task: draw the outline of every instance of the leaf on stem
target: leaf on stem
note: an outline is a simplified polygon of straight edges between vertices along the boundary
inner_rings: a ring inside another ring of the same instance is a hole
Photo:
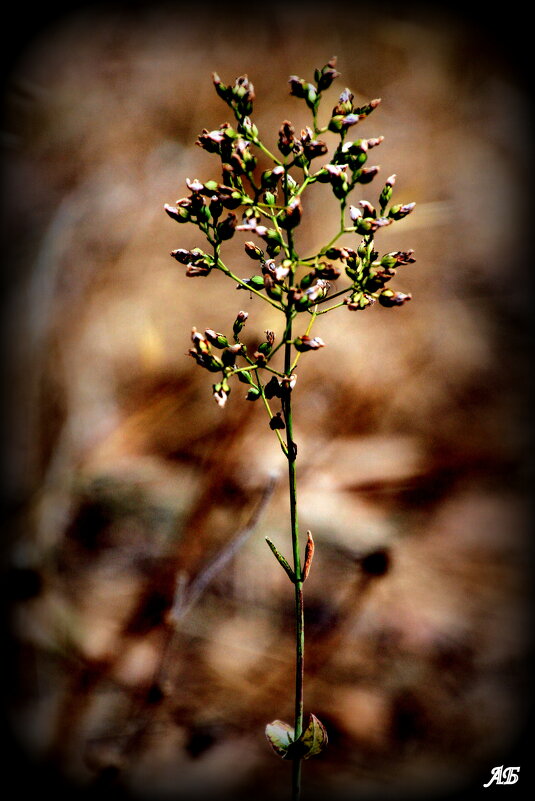
[[[312,561],[314,553],[314,543],[312,535],[310,529],[307,533],[308,537],[307,542],[305,548],[305,557],[303,569],[303,581],[305,581],[309,574]]]
[[[328,736],[325,727],[317,717],[311,713],[309,717],[309,724],[298,739],[294,741],[294,728],[282,721],[276,720],[266,726],[266,736],[276,754],[283,759],[307,759],[320,753],[328,745]]]
[[[311,713],[309,719],[309,724],[297,742],[301,743],[306,748],[306,752],[302,758],[307,759],[320,753],[328,745],[328,735],[325,727],[317,717]]]
[[[294,732],[294,728],[289,724],[280,720],[276,720],[266,726],[265,733],[268,740],[273,749],[278,756],[285,759],[289,747],[293,742]]]
[[[279,563],[283,568],[292,582],[295,583],[295,574],[290,565],[286,559],[278,550],[275,545],[270,539],[266,537],[266,541]]]

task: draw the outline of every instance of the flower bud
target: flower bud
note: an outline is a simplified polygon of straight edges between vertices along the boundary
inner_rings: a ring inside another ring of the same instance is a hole
[[[416,204],[415,201],[411,203],[402,205],[400,204],[394,206],[390,209],[389,213],[389,217],[395,220],[399,220],[406,216],[413,211]]]
[[[174,220],[178,222],[183,223],[187,222],[191,219],[189,211],[185,208],[179,206],[175,207],[165,204],[164,209],[169,216]]]
[[[237,356],[241,350],[241,344],[238,344],[224,349],[221,355],[221,359],[225,367],[233,367],[235,364]]]
[[[211,372],[219,372],[223,370],[224,366],[222,362],[210,353],[200,352],[193,348],[191,348],[188,352],[195,360],[199,365]]]
[[[199,193],[204,189],[204,185],[196,178],[192,180],[186,177],[186,183],[191,192],[195,193]]]
[[[286,209],[282,213],[280,219],[280,226],[286,230],[290,230],[296,227],[301,222],[302,210],[300,197],[295,197],[290,202]]]
[[[240,311],[237,316],[233,324],[233,333],[236,338],[242,330],[248,317],[248,313],[244,311]]]
[[[384,259],[394,259],[397,265],[405,265],[410,263],[414,263],[416,260],[413,255],[414,251],[415,250],[411,249],[407,251],[397,251],[386,254],[381,261],[382,264]]]
[[[303,352],[311,350],[316,350],[320,348],[325,346],[325,344],[321,338],[317,337],[312,338],[307,335],[303,335],[294,339],[294,346],[299,352]]]
[[[340,73],[335,69],[336,61],[337,61],[336,57],[332,57],[326,65],[320,70],[315,70],[314,76],[317,86],[319,92],[329,88],[336,77],[340,77]]]
[[[312,286],[306,290],[305,294],[310,304],[311,303],[315,303],[326,296],[329,289],[329,285],[328,282],[322,279],[318,279],[316,283]]]
[[[411,300],[412,296],[410,293],[406,294],[389,289],[383,289],[379,295],[378,298],[380,304],[385,307],[391,307],[403,305],[407,301]]]
[[[370,167],[364,167],[359,170],[357,174],[357,182],[363,184],[367,184],[371,182],[375,177],[381,168],[378,165]]]
[[[262,173],[261,180],[261,189],[275,189],[279,181],[284,173],[284,167],[281,165],[276,165],[273,169],[267,170]]]
[[[246,400],[250,401],[254,401],[258,400],[261,396],[261,392],[258,388],[257,386],[251,386],[247,393],[246,398]]]
[[[381,102],[381,98],[377,98],[372,100],[364,106],[355,109],[355,112],[362,118],[367,117]]]
[[[205,337],[211,344],[220,349],[228,347],[229,343],[227,337],[220,333],[216,332],[212,329],[205,329]]]
[[[328,130],[334,133],[340,133],[359,121],[358,115],[343,115],[339,114],[333,116],[330,120],[328,124]]]
[[[335,280],[340,277],[341,272],[340,269],[331,264],[327,263],[321,263],[316,267],[314,272],[316,277],[320,279],[331,280]]]
[[[383,142],[384,140],[384,136],[378,136],[380,137],[371,138],[367,140],[367,145],[369,149],[370,149],[377,146]]]
[[[383,214],[387,205],[390,201],[393,193],[393,188],[395,181],[396,175],[392,174],[387,180],[381,192],[379,200],[381,211]]]
[[[217,93],[224,101],[228,103],[232,96],[232,91],[229,87],[222,83],[220,78],[218,74],[214,72],[212,75],[213,82]]]
[[[338,103],[333,109],[332,114],[333,116],[342,115],[342,116],[351,113],[353,110],[353,102],[354,96],[352,92],[346,87],[340,95]]]
[[[210,202],[209,207],[211,217],[214,222],[218,220],[221,215],[223,208],[221,201],[218,195],[213,195]]]
[[[290,94],[296,97],[301,98],[305,98],[306,90],[305,91],[306,82],[302,79],[297,76],[293,75],[287,80],[290,85]]]
[[[365,200],[360,200],[359,205],[363,211],[363,218],[376,218],[377,214],[375,209],[369,201]]]
[[[216,229],[217,234],[220,240],[227,240],[233,237],[236,229],[237,221],[236,215],[231,212],[227,216],[226,218],[217,224]]]
[[[293,390],[296,384],[297,379],[297,375],[292,374],[289,376],[284,376],[281,380],[281,387],[289,391]]]
[[[291,153],[294,145],[294,129],[292,125],[289,121],[284,121],[279,131],[278,149],[285,157]]]
[[[326,164],[325,169],[329,176],[329,181],[332,187],[334,195],[339,199],[343,199],[347,196],[349,189],[349,184],[347,175],[345,172],[347,165]]]
[[[238,128],[239,132],[242,133],[249,138],[254,140],[258,138],[258,134],[259,132],[257,126],[251,121],[250,117],[246,116],[240,121]]]
[[[225,377],[222,381],[214,385],[213,386],[213,395],[220,408],[224,407],[230,393],[230,388],[228,382]]]
[[[244,245],[245,252],[251,259],[256,260],[262,260],[264,256],[263,252],[255,243],[251,241],[247,241]]]
[[[211,271],[211,267],[205,264],[200,263],[198,264],[188,264],[185,273],[186,277],[204,277],[208,275]]]

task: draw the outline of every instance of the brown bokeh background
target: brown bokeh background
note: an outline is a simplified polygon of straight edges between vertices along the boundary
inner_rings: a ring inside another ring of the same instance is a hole
[[[529,565],[528,260],[526,243],[529,122],[526,89],[500,36],[455,13],[403,8],[377,10],[338,3],[259,7],[91,6],[52,21],[29,40],[11,69],[5,85],[3,190],[6,278],[5,308],[7,456],[4,483],[11,515],[6,534],[4,581],[9,603],[13,673],[7,685],[6,717],[13,738],[39,780],[126,798],[287,798],[290,767],[272,754],[262,732],[267,721],[292,718],[293,632],[291,586],[264,543],[265,535],[289,552],[284,459],[260,405],[247,403],[238,384],[223,411],[211,399],[211,377],[186,357],[192,325],[229,332],[237,310],[247,309],[249,342],[280,324],[268,306],[237,292],[223,275],[188,280],[168,251],[203,244],[194,226],[176,226],[162,209],[187,193],[185,178],[218,178],[218,160],[193,145],[199,132],[228,120],[228,110],[212,89],[213,70],[228,82],[248,73],[257,92],[254,119],[270,147],[284,118],[300,128],[308,122],[305,105],[287,93],[290,73],[308,78],[335,53],[342,77],[327,94],[324,115],[347,85],[362,103],[381,96],[383,105],[362,125],[359,136],[386,136],[373,156],[384,178],[395,171],[397,202],[417,201],[416,213],[377,235],[380,251],[416,249],[417,264],[400,268],[395,286],[414,295],[402,309],[341,310],[319,319],[314,329],[328,347],[302,357],[295,394],[301,526],[313,531],[318,551],[306,589],[307,631],[306,706],[328,726],[331,744],[323,756],[304,764],[304,798],[429,798],[481,787],[495,765],[520,758],[517,743],[526,721]],[[311,253],[337,230],[337,207],[325,186],[311,188],[297,241]],[[243,254],[244,233],[227,244],[226,259],[245,278],[253,264]],[[274,475],[276,486],[251,532],[246,527]],[[373,201],[380,188],[377,180],[360,195]]]

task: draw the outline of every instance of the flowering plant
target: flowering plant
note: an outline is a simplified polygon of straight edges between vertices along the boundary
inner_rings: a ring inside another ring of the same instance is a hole
[[[292,396],[297,378],[296,369],[302,353],[316,351],[326,346],[322,338],[310,335],[316,318],[343,306],[350,311],[364,311],[377,302],[384,308],[404,305],[412,295],[389,287],[398,267],[414,262],[413,251],[395,251],[380,255],[375,248],[375,233],[410,214],[416,204],[392,204],[395,175],[388,177],[380,189],[376,207],[366,199],[350,204],[350,196],[357,187],[368,184],[379,174],[379,166],[367,164],[370,152],[383,142],[383,137],[348,139],[349,131],[366,119],[380,104],[379,98],[357,107],[351,90],[344,88],[323,127],[317,121],[323,94],[339,76],[334,57],[314,73],[314,83],[292,75],[289,80],[291,95],[303,100],[311,113],[311,124],[297,134],[291,122],[284,120],[278,133],[278,156],[268,150],[251,118],[255,97],[254,86],[245,74],[228,86],[214,73],[213,80],[216,91],[233,112],[235,125],[225,122],[215,131],[202,130],[196,144],[221,158],[221,180],[186,180],[189,194],[164,210],[177,223],[193,223],[204,236],[209,248],[177,249],[170,254],[185,267],[186,277],[207,277],[215,270],[227,275],[236,285],[274,307],[281,315],[281,334],[266,330],[264,339],[253,351],[242,338],[248,314],[240,310],[234,319],[230,336],[207,327],[203,332],[192,328],[190,356],[204,369],[216,376],[212,395],[221,408],[227,403],[234,381],[247,385],[246,399],[251,402],[261,400],[287,462],[291,530],[292,564],[269,538],[267,544],[295,587],[296,655],[295,714],[293,725],[277,720],[266,726],[266,735],[277,756],[293,761],[292,798],[299,799],[302,760],[320,753],[327,743],[327,730],[313,713],[305,722],[303,696],[305,631],[304,624],[303,585],[310,571],[314,550],[313,535],[308,531],[302,560],[298,525],[296,472],[297,450],[293,432]],[[329,185],[340,210],[339,230],[316,252],[305,256],[298,249],[296,231],[302,221],[305,191],[316,182]],[[248,278],[239,277],[222,258],[223,244],[241,231],[252,237],[244,242],[244,253],[257,267]],[[330,158],[317,168],[318,160],[329,155],[327,144],[316,136],[331,134],[338,140]],[[344,235],[353,235],[354,247],[338,242]],[[258,164],[260,154],[269,160],[269,168],[261,170]]]

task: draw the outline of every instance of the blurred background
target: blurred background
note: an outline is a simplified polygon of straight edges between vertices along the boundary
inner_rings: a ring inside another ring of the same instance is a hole
[[[375,238],[381,253],[414,248],[417,263],[399,269],[393,288],[412,292],[413,301],[398,309],[341,310],[319,319],[314,329],[328,347],[302,356],[294,395],[301,527],[313,531],[317,552],[306,590],[307,642],[305,704],[329,728],[330,748],[304,765],[304,799],[427,798],[478,793],[495,765],[521,765],[531,692],[527,663],[530,625],[529,454],[531,449],[528,212],[531,125],[527,86],[505,27],[486,28],[476,16],[407,5],[362,7],[336,1],[323,5],[92,4],[50,18],[27,36],[5,74],[3,127],[4,325],[4,491],[8,513],[3,552],[3,587],[9,627],[5,712],[13,771],[21,789],[29,783],[129,799],[283,799],[289,796],[290,766],[274,757],[263,735],[265,723],[293,715],[293,589],[264,542],[265,535],[290,553],[285,461],[261,405],[244,402],[245,388],[237,384],[224,410],[211,397],[211,377],[186,356],[192,326],[230,332],[237,310],[248,310],[247,341],[257,344],[266,328],[280,329],[268,306],[239,292],[222,274],[191,280],[168,252],[203,244],[194,226],[177,226],[162,209],[187,194],[186,178],[219,179],[219,160],[194,145],[197,134],[231,119],[211,82],[213,70],[227,83],[247,73],[258,95],[253,117],[268,147],[275,147],[281,121],[290,120],[298,131],[309,122],[304,103],[288,95],[288,75],[306,78],[336,54],[341,77],[325,95],[322,122],[346,85],[361,104],[380,96],[383,104],[359,128],[357,136],[386,138],[371,156],[384,178],[396,172],[395,201],[418,203],[414,213]],[[313,253],[338,230],[338,206],[325,186],[311,188],[297,239],[301,252]],[[244,278],[252,272],[242,244],[250,235],[239,233],[225,247],[226,261]],[[375,200],[383,183],[378,179],[353,198]]]

